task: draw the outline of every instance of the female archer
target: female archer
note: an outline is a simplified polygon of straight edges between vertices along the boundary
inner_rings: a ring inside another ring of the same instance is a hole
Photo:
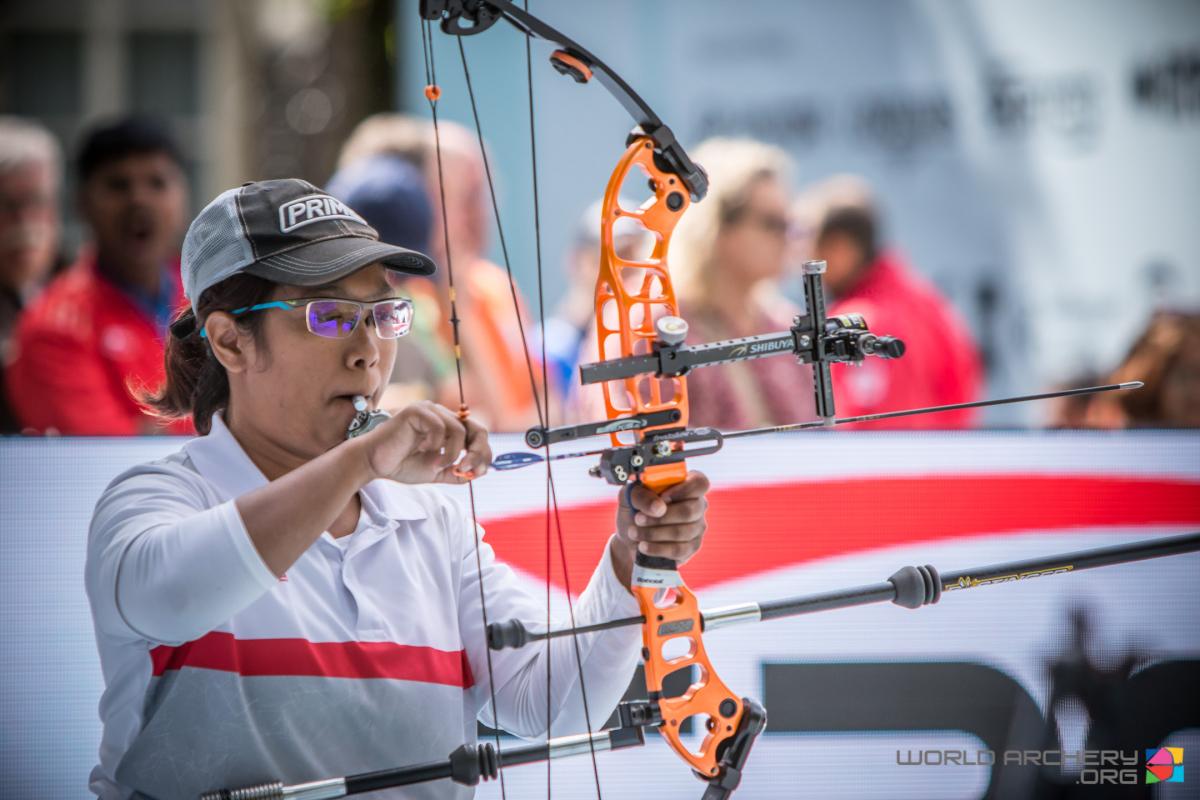
[[[408,406],[360,436],[346,437],[359,405],[375,406],[392,371],[396,339],[408,333],[413,307],[388,283],[388,272],[428,275],[436,268],[426,255],[381,243],[356,212],[306,182],[288,179],[247,184],[219,195],[194,220],[185,238],[181,271],[190,306],[175,320],[166,353],[167,384],[150,401],[165,416],[191,416],[200,435],[171,456],[135,467],[114,479],[96,506],[89,535],[86,582],[106,686],[99,708],[105,731],[89,787],[102,798],[193,796],[213,788],[276,779],[291,783],[445,758],[458,745],[475,738],[477,719],[529,738],[585,729],[584,686],[593,722],[606,718],[629,682],[640,646],[636,627],[578,637],[579,666],[573,642],[488,654],[482,617],[538,619],[546,613],[480,539],[470,515],[427,483],[459,484],[486,473],[492,456],[483,427],[431,402]],[[616,529],[574,611],[577,625],[636,614],[639,607],[628,588],[635,551],[685,561],[701,547],[708,480],[694,473],[661,496],[635,485],[616,513]],[[443,781],[391,794],[396,797],[469,797],[472,789]]]

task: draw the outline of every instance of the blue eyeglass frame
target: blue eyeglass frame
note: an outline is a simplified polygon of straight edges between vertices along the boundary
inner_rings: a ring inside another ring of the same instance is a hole
[[[256,311],[273,309],[292,310],[303,308],[307,311],[309,305],[315,302],[339,302],[351,304],[358,307],[359,312],[353,326],[344,337],[331,337],[321,336],[312,330],[306,313],[306,328],[314,335],[328,339],[347,338],[366,317],[373,321],[377,337],[379,334],[378,320],[375,319],[375,308],[381,304],[401,302],[407,304],[411,316],[415,311],[411,298],[397,297],[368,302],[336,297],[311,297],[307,298],[284,299],[266,302],[240,308],[229,311],[230,315],[237,316]],[[410,327],[392,340],[406,336],[411,329],[411,319]],[[207,338],[206,330],[201,327],[200,338]],[[364,315],[363,311],[369,308],[370,313]]]

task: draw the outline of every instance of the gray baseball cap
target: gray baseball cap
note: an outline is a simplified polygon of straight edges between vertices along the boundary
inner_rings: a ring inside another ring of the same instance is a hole
[[[226,191],[209,203],[189,226],[182,248],[181,279],[194,313],[203,291],[241,271],[279,283],[313,287],[334,281],[376,261],[395,271],[416,275],[431,275],[436,269],[434,262],[423,253],[380,242],[378,234],[355,210],[310,183],[296,178],[252,182]]]

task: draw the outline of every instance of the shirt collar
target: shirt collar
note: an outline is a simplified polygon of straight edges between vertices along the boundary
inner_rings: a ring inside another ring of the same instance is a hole
[[[184,446],[185,451],[199,473],[211,483],[229,500],[267,484],[267,479],[245,452],[224,422],[222,412],[217,412],[212,416],[210,433],[188,441]]]
[[[210,433],[184,443],[184,450],[200,474],[217,488],[224,497],[232,499],[267,484],[267,479],[245,452],[224,422],[222,412],[217,412],[212,416]],[[393,481],[375,480],[363,487],[364,509],[373,522],[381,523],[388,520],[418,520],[428,517],[425,508],[415,497],[415,491]]]

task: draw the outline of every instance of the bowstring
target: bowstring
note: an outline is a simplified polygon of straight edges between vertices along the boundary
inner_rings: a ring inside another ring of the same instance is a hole
[[[546,428],[551,426],[549,380],[545,321],[546,317],[540,217],[540,204],[533,81],[531,37],[525,36],[525,45],[531,162],[535,248],[539,319],[543,394],[545,408],[544,419]],[[550,578],[552,561],[551,510],[558,541],[560,564],[564,580],[570,626],[573,632],[577,626],[575,617],[559,506],[551,461],[547,457],[546,556],[546,629],[551,630],[551,583]],[[587,730],[591,733],[592,727],[577,633],[572,636],[579,673],[579,682]],[[547,651],[547,739],[551,737],[551,660]],[[588,739],[597,799],[602,800],[598,766],[594,744]],[[551,761],[547,760],[547,798],[551,795]],[[524,11],[529,12],[529,0],[523,0]],[[545,445],[546,455],[550,455],[548,441]]]
[[[421,34],[427,84],[427,95],[433,124],[444,250],[446,262],[450,316],[457,383],[460,403],[460,415],[465,415],[467,408],[465,395],[457,302],[448,224],[440,134],[437,106],[438,94],[431,22],[423,19]],[[467,486],[474,538],[474,548],[483,630],[488,631],[488,621],[481,555],[481,540],[473,484],[468,480]],[[499,723],[491,648],[485,644],[485,651],[489,693],[492,712],[492,726],[497,754],[501,748]],[[504,770],[498,770],[501,799],[506,800]]]
[[[529,118],[529,130],[531,153],[531,172],[534,228],[535,258],[538,300],[539,336],[542,361],[542,380],[544,404],[544,411],[541,416],[546,427],[550,426],[550,397],[546,354],[544,287],[543,282],[538,171],[537,160],[531,48],[531,40],[527,35],[524,39],[525,48]],[[552,567],[551,492],[553,476],[547,461],[546,505],[545,516],[545,584],[546,630],[550,630],[552,623],[552,600],[551,571]],[[552,739],[552,660],[549,639],[546,645],[546,690],[545,697],[546,739]],[[546,795],[548,800],[552,795],[552,759],[546,759]],[[529,0],[523,0],[524,11],[529,12]]]
[[[549,388],[544,335],[542,339],[543,393],[538,391],[531,354],[518,300],[516,285],[500,215],[493,176],[487,152],[468,62],[462,38],[458,36],[457,43],[473,119],[476,130],[500,245],[529,378],[540,425],[549,428]],[[577,626],[572,596],[559,508],[551,463],[547,459],[548,511],[552,510],[557,537],[573,647],[587,732],[593,732],[580,646],[575,630]],[[545,331],[544,290],[540,235],[540,209],[536,171],[536,150],[530,41],[526,35],[527,84],[529,100],[534,202],[535,246],[539,301],[539,321]],[[547,739],[550,733],[551,667],[550,641],[547,641]],[[597,800],[602,800],[594,740],[589,742]],[[550,571],[547,567],[547,604],[549,621]],[[551,538],[549,516],[547,522],[547,539]],[[548,761],[548,797],[551,792]],[[544,446],[549,456],[549,443]]]

